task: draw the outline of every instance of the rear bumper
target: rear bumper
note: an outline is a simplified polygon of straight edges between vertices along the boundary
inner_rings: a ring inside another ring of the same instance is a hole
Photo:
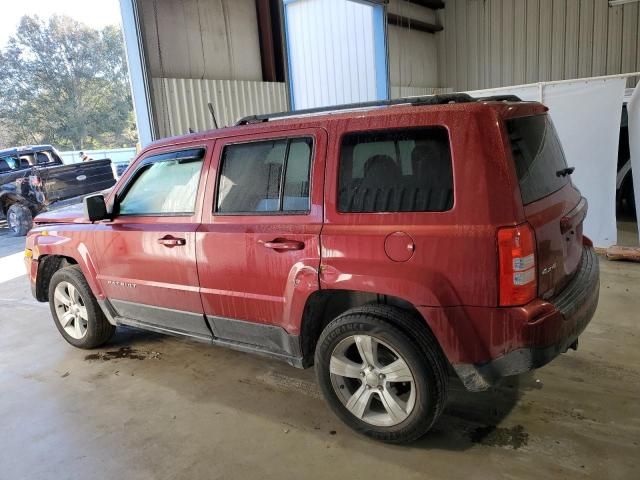
[[[453,363],[454,368],[468,390],[475,391],[487,390],[498,378],[523,373],[543,366],[571,347],[576,347],[579,335],[583,332],[593,316],[597,307],[599,295],[599,268],[597,255],[592,247],[585,247],[583,253],[580,266],[574,277],[561,293],[547,302],[534,301],[535,306],[529,310],[536,313],[523,324],[523,338],[528,339],[527,345],[516,348],[490,361],[481,363]]]

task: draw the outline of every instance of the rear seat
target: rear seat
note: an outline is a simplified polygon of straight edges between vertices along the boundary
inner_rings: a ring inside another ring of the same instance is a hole
[[[432,142],[415,147],[412,153],[412,165],[413,175],[402,175],[399,166],[388,155],[374,155],[367,160],[364,167],[364,179],[353,179],[349,185],[341,189],[339,196],[340,210],[347,212],[391,212],[424,211],[442,211],[451,209],[453,201],[451,162],[448,155],[442,155],[442,148],[438,142]]]

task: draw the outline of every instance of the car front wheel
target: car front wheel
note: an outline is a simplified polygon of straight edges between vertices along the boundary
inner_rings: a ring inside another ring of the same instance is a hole
[[[32,227],[32,214],[30,210],[27,206],[18,203],[14,203],[8,208],[6,216],[7,218],[7,224],[15,236],[25,236]]]
[[[446,398],[447,379],[446,365],[435,343],[418,341],[423,334],[398,328],[392,320],[404,320],[403,325],[411,325],[410,314],[390,307],[379,306],[357,308],[346,312],[330,323],[323,332],[317,345],[315,362],[318,382],[325,398],[334,412],[348,425],[355,430],[373,438],[392,443],[405,443],[413,441],[425,434],[433,425],[442,411]]]
[[[49,287],[49,303],[55,325],[65,340],[72,345],[84,349],[91,349],[102,345],[108,341],[115,331],[115,327],[108,322],[96,300],[83,274],[77,264],[57,270],[52,277]]]

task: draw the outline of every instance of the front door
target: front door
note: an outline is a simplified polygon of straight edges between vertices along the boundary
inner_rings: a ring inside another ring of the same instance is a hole
[[[318,275],[320,260],[319,241],[323,215],[323,181],[326,133],[323,129],[314,128],[292,132],[280,132],[250,137],[234,137],[216,143],[213,162],[217,162],[216,175],[210,175],[203,211],[203,222],[197,233],[196,249],[203,306],[215,336],[219,338],[266,348],[274,352],[285,347],[287,335],[298,333],[300,319],[306,298],[319,288]]]
[[[195,249],[196,231],[200,222],[200,212],[207,169],[207,145],[194,148],[155,151],[137,161],[118,188],[114,220],[103,224],[96,232],[96,248],[100,252],[97,277],[106,296],[124,323],[155,327],[160,330],[210,338],[210,332],[204,320],[199,291]]]

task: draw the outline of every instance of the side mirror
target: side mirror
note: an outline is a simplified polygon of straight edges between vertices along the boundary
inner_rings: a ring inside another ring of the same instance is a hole
[[[107,219],[109,218],[105,201],[103,194],[96,194],[85,197],[83,201],[84,209],[84,217],[88,220],[92,222]]]

